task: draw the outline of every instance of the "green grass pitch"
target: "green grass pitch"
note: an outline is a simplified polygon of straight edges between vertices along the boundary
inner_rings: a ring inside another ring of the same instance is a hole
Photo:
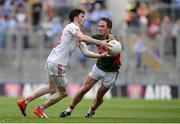
[[[32,112],[33,108],[40,104],[41,102],[45,100],[46,99],[39,99],[35,101],[32,102],[27,108],[27,117],[23,117],[20,112],[16,104],[16,100],[19,98],[16,98],[0,97],[0,123],[12,123],[10,122],[17,123],[127,123],[134,123],[132,122],[139,123],[172,123],[176,123],[180,122],[180,99],[176,100],[131,100],[123,98],[119,98],[105,99],[103,104],[98,110],[97,108],[96,115],[92,118],[84,118],[84,114],[88,109],[92,102],[92,100],[90,99],[83,99],[81,103],[77,106],[75,110],[70,117],[64,118],[59,118],[58,116],[59,112],[64,111],[71,101],[71,99],[70,98],[66,98],[61,101],[55,105],[46,110],[46,112],[49,117],[48,119],[42,119],[38,118],[32,114]]]

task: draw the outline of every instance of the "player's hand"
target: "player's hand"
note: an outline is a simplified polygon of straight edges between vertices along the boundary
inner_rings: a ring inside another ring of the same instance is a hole
[[[61,43],[61,39],[58,40],[53,42],[53,45],[54,47],[60,44]]]
[[[107,47],[108,45],[107,40],[100,40],[99,43],[99,45],[103,47]]]
[[[61,43],[61,39],[60,38],[57,42],[57,46],[58,45]]]
[[[100,58],[108,57],[112,56],[108,54],[110,53],[107,52],[102,53],[100,54]]]
[[[102,40],[98,43],[100,43],[100,46],[104,47],[109,50],[110,50],[112,46],[109,44],[108,45],[108,41],[110,41],[110,39],[105,39],[107,40]]]

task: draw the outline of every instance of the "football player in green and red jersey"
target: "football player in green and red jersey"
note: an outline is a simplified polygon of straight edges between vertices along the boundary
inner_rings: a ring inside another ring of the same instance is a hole
[[[117,55],[113,57],[112,56],[108,57],[99,58],[97,61],[97,63],[93,66],[86,79],[83,85],[80,89],[76,94],[72,102],[69,106],[65,111],[61,112],[59,116],[62,117],[70,116],[72,112],[76,106],[82,99],[85,94],[101,79],[102,82],[101,85],[98,90],[97,93],[96,97],[93,103],[85,115],[85,117],[89,118],[93,116],[95,114],[95,110],[103,103],[103,97],[108,90],[114,85],[116,80],[118,76],[119,71],[121,64],[120,58],[120,54]],[[93,35],[92,38],[100,40],[111,39],[117,39],[110,33],[112,28],[112,21],[108,18],[104,18],[106,17],[102,18],[101,18],[98,24],[98,30],[99,34]],[[107,50],[107,49],[101,46],[97,46],[98,48],[98,52],[101,53],[102,53]]]

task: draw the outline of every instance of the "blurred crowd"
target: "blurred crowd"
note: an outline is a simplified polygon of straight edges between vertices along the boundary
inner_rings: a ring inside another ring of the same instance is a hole
[[[168,32],[169,36],[170,34],[174,35],[176,28],[175,30],[177,24],[178,25],[180,17],[180,1],[178,0],[154,0],[150,1],[146,0],[129,0],[129,4],[128,2],[126,9],[127,8],[125,15],[125,20],[129,27],[142,28],[147,28],[148,33],[147,31],[149,37],[154,38],[160,33],[162,33],[164,36],[164,28],[168,28]],[[162,5],[164,5],[153,11],[152,11],[155,7],[157,4],[158,3]]]
[[[53,47],[53,42],[58,36],[59,38],[64,27],[68,22],[68,14],[70,10],[75,7],[66,5],[64,0],[10,0],[0,0],[0,48],[2,48],[6,46],[6,38],[4,32],[7,32],[8,30],[17,31],[17,30],[22,31],[39,31],[39,30],[43,31],[45,35],[44,36],[45,46],[48,47]],[[111,17],[110,13],[108,12],[106,7],[103,1],[99,1],[99,3],[98,0],[95,2],[80,2],[79,7],[83,8],[86,12],[86,20],[84,26],[84,30],[86,33],[95,32],[96,30],[96,22],[102,17]],[[30,47],[27,42],[25,46],[23,47],[27,48]],[[28,38],[25,39],[28,40]]]
[[[133,0],[129,0],[127,5],[126,7],[126,11],[124,17],[124,19],[129,28],[134,29],[136,33],[135,40],[134,48],[133,48],[135,55],[136,67],[138,68],[141,66],[143,55],[146,51],[145,41],[143,40],[152,39],[148,41],[151,41],[156,42],[154,41],[160,42],[160,40],[156,40],[159,36],[163,38],[163,44],[164,54],[167,55],[173,55],[175,58],[177,53],[176,54],[177,49],[176,47],[177,43],[177,39],[180,29],[180,0]],[[160,57],[160,49],[158,45],[156,44],[153,49],[155,56]],[[144,37],[141,35],[145,35],[146,39],[141,38]]]
[[[70,10],[75,7],[66,4],[65,0],[0,0],[0,48],[6,48],[7,33],[5,32],[9,31],[16,32],[16,31],[29,32],[35,32],[42,31],[44,35],[43,37],[44,45],[45,47],[49,48],[53,47],[56,41],[61,35],[61,33],[66,24],[69,23],[68,18],[68,14]],[[128,26],[128,28],[135,28],[142,29],[150,39],[154,39],[160,35],[164,37],[165,41],[165,48],[167,53],[170,52],[176,57],[176,46],[178,31],[180,28],[180,0],[128,0],[125,13],[124,14],[124,20]],[[107,17],[111,18],[112,13],[108,10],[108,5],[106,4],[106,0],[79,0],[78,6],[86,11],[84,27],[83,32],[89,35],[93,34],[97,32],[97,24],[98,20],[102,17]],[[134,47],[135,51],[142,52],[146,51],[146,47],[142,46],[143,42],[141,35],[137,34],[136,38],[137,42]],[[23,48],[30,48],[34,46],[30,42],[28,33],[23,36]],[[79,61],[82,62],[82,66],[85,66],[86,59],[82,54],[78,54]],[[136,54],[137,58],[136,60],[138,64],[135,66],[140,67],[139,61],[141,61],[140,54]],[[163,4],[163,6],[159,8],[154,10],[153,8],[158,7],[157,5]],[[169,51],[169,46],[171,47]],[[16,38],[13,39],[16,40]]]

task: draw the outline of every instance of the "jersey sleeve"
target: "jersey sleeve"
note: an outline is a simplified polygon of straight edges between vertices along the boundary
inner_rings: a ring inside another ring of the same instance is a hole
[[[71,26],[69,29],[69,32],[73,35],[75,35],[78,30],[80,30],[79,27],[75,26]]]
[[[99,40],[100,38],[98,34],[93,35],[91,37],[95,39]]]

